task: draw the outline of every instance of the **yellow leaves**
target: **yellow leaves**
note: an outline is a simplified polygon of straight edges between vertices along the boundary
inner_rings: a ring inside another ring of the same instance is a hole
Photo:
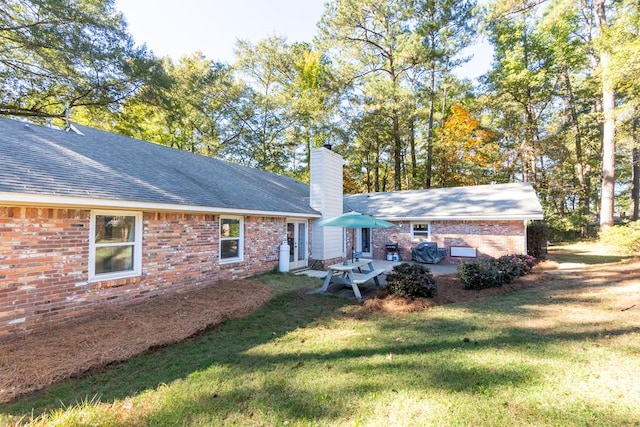
[[[496,144],[490,143],[491,133],[481,128],[479,120],[471,116],[470,111],[460,105],[454,105],[448,118],[445,122],[434,146],[434,159],[436,160],[440,184],[444,186],[473,184],[477,182],[477,174],[488,169],[495,169],[495,160],[498,156],[499,150]]]

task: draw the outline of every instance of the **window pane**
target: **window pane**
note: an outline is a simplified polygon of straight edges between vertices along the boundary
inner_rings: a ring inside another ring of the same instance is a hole
[[[96,249],[95,274],[108,273],[123,271],[129,271],[133,270],[133,245],[127,245],[125,246],[120,246],[100,247]]]
[[[221,259],[234,258],[239,258],[239,240],[222,240],[221,243]]]
[[[428,233],[428,224],[414,224],[413,227],[414,232],[419,233]]]
[[[221,229],[220,234],[222,238],[236,237],[240,237],[240,219],[221,218]]]
[[[135,217],[131,216],[112,216],[96,215],[95,241],[97,243],[135,242]]]
[[[365,228],[361,229],[361,251],[366,253],[370,253],[371,251],[370,245],[371,239],[371,229],[369,228]]]
[[[295,260],[295,236],[294,238],[295,232],[295,224],[291,223],[287,223],[287,243],[289,246],[289,262],[294,262]]]
[[[298,260],[301,261],[306,258],[306,249],[307,245],[306,238],[306,224],[298,224],[298,242],[299,240],[298,249]]]

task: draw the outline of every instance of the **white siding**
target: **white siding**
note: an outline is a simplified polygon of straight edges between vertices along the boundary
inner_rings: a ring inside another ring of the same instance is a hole
[[[343,211],[343,174],[342,170],[344,162],[341,156],[325,148],[317,148],[312,150],[311,155],[310,186],[310,201],[311,207],[322,213],[322,219],[326,219],[341,215]],[[312,258],[319,260],[324,260],[343,256],[343,229],[335,227],[313,227],[312,244]]]

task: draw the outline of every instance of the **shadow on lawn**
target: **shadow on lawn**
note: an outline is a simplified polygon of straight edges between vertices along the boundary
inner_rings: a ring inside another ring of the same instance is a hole
[[[548,248],[548,258],[549,258],[561,263],[580,263],[588,265],[605,264],[615,263],[633,258],[632,256],[622,255],[609,255],[605,249],[601,249],[602,253],[596,250],[596,246],[589,246],[582,248],[579,246],[564,246],[553,246]]]
[[[279,414],[283,419],[322,420],[342,419],[354,411],[347,397],[357,398],[391,390],[441,389],[472,394],[487,394],[497,387],[526,385],[538,381],[543,376],[542,367],[531,365],[515,367],[504,366],[481,369],[463,364],[451,354],[513,348],[539,356],[551,355],[547,346],[560,341],[593,339],[602,333],[603,326],[586,325],[573,331],[505,326],[496,328],[498,333],[488,338],[481,338],[486,326],[477,320],[485,316],[521,315],[533,317],[536,313],[531,304],[543,305],[560,304],[552,298],[553,286],[546,285],[513,294],[465,303],[472,315],[468,318],[445,318],[434,315],[426,322],[417,314],[407,314],[400,319],[376,322],[373,343],[356,342],[351,348],[322,353],[303,353],[294,342],[282,344],[290,347],[276,355],[248,354],[249,350],[277,339],[296,329],[324,325],[333,320],[351,320],[347,301],[341,298],[311,295],[296,291],[280,294],[246,318],[229,321],[179,344],[159,349],[84,377],[55,385],[11,404],[0,405],[0,411],[18,416],[27,416],[70,406],[93,396],[99,396],[101,402],[113,402],[192,376],[208,376],[212,384],[221,383],[234,374],[241,375],[271,367],[294,374],[308,365],[330,377],[337,370],[342,374],[348,372],[366,380],[336,386],[328,396],[324,390],[304,390],[290,385],[288,376],[276,374],[240,386],[230,392],[195,390],[181,401],[172,400],[159,404],[149,416],[148,423],[177,417],[176,422],[188,424],[189,417],[207,413],[235,414],[243,420],[252,410]],[[638,333],[638,327],[607,328],[609,334]],[[412,336],[398,340],[398,321],[403,332]],[[438,356],[436,365],[424,357]],[[420,355],[415,363],[404,356]],[[385,371],[380,371],[381,360],[387,360]],[[384,376],[388,381],[375,380],[378,375]]]

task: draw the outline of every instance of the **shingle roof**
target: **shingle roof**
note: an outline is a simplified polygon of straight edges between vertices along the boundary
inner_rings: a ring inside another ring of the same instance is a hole
[[[135,139],[78,125],[74,125],[82,134],[29,124],[0,117],[0,192],[115,200],[169,205],[232,209],[238,210],[317,215],[309,205],[309,186],[294,179]]]
[[[345,203],[350,209],[384,219],[408,220],[463,219],[543,219],[543,211],[535,192],[530,183],[513,183],[460,187],[359,194],[345,196]]]

